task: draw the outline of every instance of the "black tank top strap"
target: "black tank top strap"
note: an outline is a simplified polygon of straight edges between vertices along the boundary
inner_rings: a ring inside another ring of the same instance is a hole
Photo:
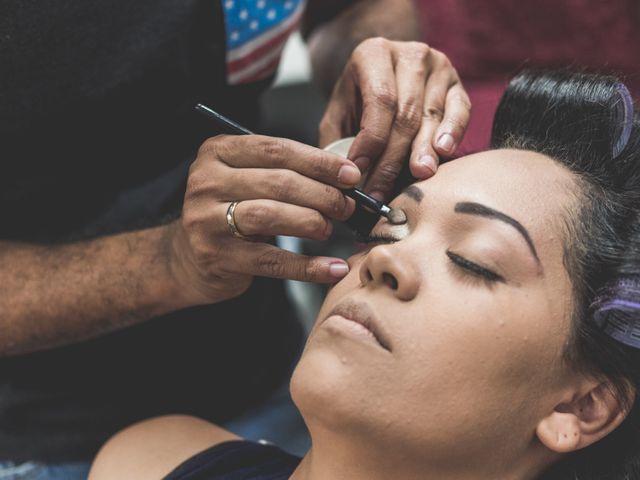
[[[270,445],[245,441],[230,441],[216,445],[197,454],[184,462],[168,475],[164,480],[285,480],[289,478],[300,462],[300,458],[289,454],[277,447]]]

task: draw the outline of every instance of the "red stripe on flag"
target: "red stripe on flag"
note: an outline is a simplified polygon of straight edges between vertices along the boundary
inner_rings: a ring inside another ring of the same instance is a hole
[[[280,56],[278,56],[264,67],[253,74],[249,77],[239,80],[238,83],[249,83],[263,79],[269,76],[275,72],[280,62]]]
[[[283,31],[283,32],[251,52],[247,55],[238,59],[228,63],[227,68],[228,73],[234,73],[245,68],[263,56],[276,48],[281,48],[284,44],[293,30],[298,26],[294,24],[291,28]]]

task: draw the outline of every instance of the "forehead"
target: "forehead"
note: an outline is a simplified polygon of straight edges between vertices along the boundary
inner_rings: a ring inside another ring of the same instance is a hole
[[[505,150],[493,150],[462,157],[441,166],[433,178],[416,184],[424,193],[426,197],[437,197],[442,200],[479,202],[512,216],[529,228],[534,228],[536,224],[548,222],[550,218],[556,218],[572,207],[575,200],[575,177],[570,171],[555,161],[544,155],[528,151],[504,149]]]
[[[524,226],[531,238],[547,273],[565,274],[562,259],[565,249],[567,216],[576,203],[574,174],[554,160],[534,152],[507,149],[488,151],[459,158],[440,167],[437,174],[430,179],[415,184],[423,193],[424,197],[420,204],[421,217],[426,221],[434,215],[443,216],[442,221],[457,223],[459,216],[453,213],[457,202],[472,202],[479,203],[510,216]],[[511,228],[494,221],[492,228]],[[412,200],[407,200],[407,206],[411,206]]]

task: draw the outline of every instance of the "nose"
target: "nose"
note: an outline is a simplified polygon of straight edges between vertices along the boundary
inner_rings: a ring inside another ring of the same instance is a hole
[[[363,261],[360,267],[359,274],[362,285],[374,288],[379,287],[387,288],[399,299],[403,301],[410,301],[417,295],[420,285],[420,280],[419,273],[412,266],[410,259],[398,251],[397,245],[378,245],[371,249]]]

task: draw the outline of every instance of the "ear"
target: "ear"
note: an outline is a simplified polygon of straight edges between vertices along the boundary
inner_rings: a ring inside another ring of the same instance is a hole
[[[562,403],[556,406],[553,412],[538,423],[536,430],[537,438],[550,450],[560,453],[566,453],[587,447],[603,438],[619,426],[626,417],[628,410],[624,409],[619,401],[613,394],[609,384],[593,382],[591,386],[586,389],[586,393],[578,393],[568,402]],[[635,390],[628,388],[628,404],[632,404],[635,396]]]

